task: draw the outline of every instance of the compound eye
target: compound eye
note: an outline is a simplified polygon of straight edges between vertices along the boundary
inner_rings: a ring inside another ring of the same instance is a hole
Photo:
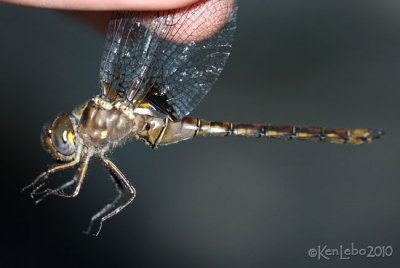
[[[68,115],[63,115],[56,119],[53,124],[51,130],[51,137],[52,143],[54,147],[60,154],[65,155],[69,155],[73,154],[76,150],[75,135],[74,128],[71,120]]]

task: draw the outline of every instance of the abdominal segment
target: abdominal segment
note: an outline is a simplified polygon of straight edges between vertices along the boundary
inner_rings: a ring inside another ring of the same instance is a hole
[[[258,124],[245,124],[226,122],[218,122],[186,117],[180,121],[176,122],[165,119],[157,132],[158,136],[152,139],[151,143],[153,146],[170,144],[198,136],[234,136],[257,137],[265,137],[283,139],[292,139],[307,140],[322,141],[334,143],[340,143],[357,144],[369,142],[380,137],[384,132],[373,129],[339,129],[333,128],[311,127],[289,126],[278,126]]]

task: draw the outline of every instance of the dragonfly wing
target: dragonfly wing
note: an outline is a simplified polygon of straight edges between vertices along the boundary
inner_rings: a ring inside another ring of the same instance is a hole
[[[222,71],[230,52],[236,27],[236,21],[237,7],[232,0],[231,6],[223,4],[230,1],[212,0],[213,4],[205,7],[200,4],[196,4],[183,9],[157,12],[115,12],[109,24],[105,48],[100,69],[101,94],[110,98],[126,98],[136,106],[144,102],[150,103],[160,111],[174,119],[182,118],[191,112],[210,90]],[[217,16],[206,16],[212,23],[223,21],[223,24],[217,33],[205,39],[199,36],[199,21],[206,17],[203,13],[210,12],[211,7]],[[226,19],[218,19],[219,14],[229,14]]]

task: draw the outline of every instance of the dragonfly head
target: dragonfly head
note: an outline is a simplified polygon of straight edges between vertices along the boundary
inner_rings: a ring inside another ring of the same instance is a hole
[[[67,114],[63,114],[55,119],[51,126],[45,126],[43,130],[42,139],[43,145],[57,160],[65,162],[75,159],[78,150],[79,144],[77,141],[76,129],[76,125],[71,117]]]

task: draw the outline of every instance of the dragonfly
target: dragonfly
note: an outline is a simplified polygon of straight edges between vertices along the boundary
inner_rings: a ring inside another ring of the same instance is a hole
[[[55,119],[51,126],[45,126],[42,135],[42,141],[46,150],[57,160],[58,164],[41,173],[34,181],[23,189],[33,188],[31,196],[37,203],[50,195],[71,198],[79,194],[91,159],[95,156],[99,157],[108,170],[117,187],[118,194],[112,202],[108,204],[91,218],[87,233],[98,235],[104,222],[121,211],[135,199],[136,190],[124,174],[108,156],[114,148],[121,145],[127,140],[135,138],[143,141],[153,148],[178,142],[200,136],[232,136],[259,137],[321,141],[334,143],[351,144],[368,143],[382,136],[383,132],[375,129],[346,129],[258,124],[246,124],[227,122],[220,122],[188,117],[189,113],[195,108],[211,89],[221,73],[231,50],[236,28],[238,6],[235,0],[210,0],[200,2],[182,9],[152,12],[113,12],[108,28],[99,72],[100,90],[94,97],[68,114],[64,114]],[[77,167],[74,177],[59,187],[43,189],[48,180],[49,174]],[[208,36],[199,34],[202,27],[208,28],[210,22],[218,27],[216,32],[209,31]]]

